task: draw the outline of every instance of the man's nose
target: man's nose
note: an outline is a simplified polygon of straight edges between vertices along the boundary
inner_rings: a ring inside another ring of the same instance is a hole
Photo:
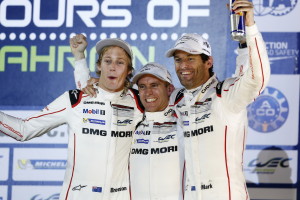
[[[148,87],[146,88],[145,89],[145,93],[146,95],[150,95],[154,92],[152,92],[152,88]]]
[[[114,62],[112,62],[110,66],[110,70],[113,71],[115,71],[116,67],[117,64]]]
[[[181,61],[179,67],[182,69],[184,69],[188,67],[188,63],[186,59],[185,59]]]

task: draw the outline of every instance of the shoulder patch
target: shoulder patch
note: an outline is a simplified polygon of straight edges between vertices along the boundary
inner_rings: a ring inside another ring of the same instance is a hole
[[[80,102],[81,101],[83,92],[81,90],[75,89],[77,90],[70,90],[69,92],[70,102],[72,106],[72,108],[76,107]]]
[[[145,109],[144,108],[144,107],[141,102],[139,97],[139,93],[138,90],[132,88],[128,89],[133,93],[135,101],[136,101],[136,104],[139,110],[143,113]]]
[[[143,117],[141,121],[137,123],[136,127],[135,125],[135,130],[144,122],[146,118],[145,113],[143,113]]]
[[[222,89],[222,88],[224,81],[220,82],[219,82],[216,87],[216,93],[218,97],[221,97]]]
[[[184,89],[179,90],[175,98],[174,105],[176,105],[184,96],[184,90],[186,89],[182,88]]]

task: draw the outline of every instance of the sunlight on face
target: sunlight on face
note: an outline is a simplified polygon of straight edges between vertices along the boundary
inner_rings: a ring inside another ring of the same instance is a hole
[[[122,48],[115,46],[113,46],[108,49],[104,54],[101,61],[100,65],[98,65],[98,69],[101,73],[99,80],[99,87],[107,91],[111,92],[115,92],[120,91],[124,89],[124,85],[127,75],[131,73],[128,69],[129,59],[129,58],[126,53]]]
[[[200,55],[189,54],[183,51],[177,50],[174,54],[175,69],[180,82],[185,88],[190,89],[196,88],[201,85],[205,83],[210,77],[209,72],[209,65],[207,65],[207,62],[204,63]]]
[[[147,112],[153,112],[162,111],[168,106],[170,91],[169,84],[166,82],[161,80],[154,76],[150,75],[145,75],[139,79],[137,83],[141,101]]]

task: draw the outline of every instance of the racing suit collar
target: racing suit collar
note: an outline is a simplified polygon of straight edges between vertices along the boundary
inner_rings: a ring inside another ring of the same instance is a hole
[[[158,122],[163,122],[167,121],[165,119],[166,117],[170,117],[174,114],[174,110],[172,105],[171,107],[170,105],[166,107],[163,111],[153,112],[145,112],[145,113],[147,120],[151,120],[152,122],[152,120]]]
[[[123,92],[123,90],[122,90],[118,92],[109,92],[99,87],[97,87],[97,92],[98,94],[96,95],[107,100],[111,100],[110,101],[119,97],[120,97]]]
[[[216,76],[216,74],[214,74],[208,81],[196,88],[189,90],[186,89],[185,92],[184,96],[186,100],[186,101],[190,101],[196,97],[196,96],[200,98],[197,99],[201,99],[204,95],[211,87],[215,87],[218,82],[218,80]]]

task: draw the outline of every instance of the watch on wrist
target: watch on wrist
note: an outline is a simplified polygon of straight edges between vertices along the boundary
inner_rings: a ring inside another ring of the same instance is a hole
[[[247,48],[247,43],[246,42],[244,43],[239,43],[239,47],[240,49]]]

